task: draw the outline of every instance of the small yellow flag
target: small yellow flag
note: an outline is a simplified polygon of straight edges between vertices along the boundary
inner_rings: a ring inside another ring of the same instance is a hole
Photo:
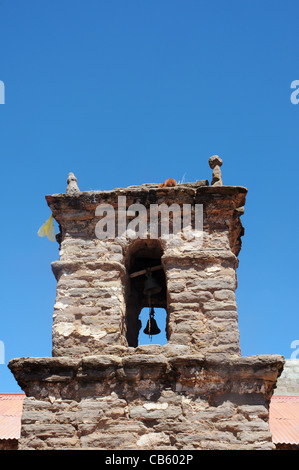
[[[53,216],[51,213],[51,215],[47,221],[40,227],[37,233],[38,233],[38,236],[42,237],[47,236],[49,240],[55,242],[56,240],[55,233],[55,229],[53,220]]]

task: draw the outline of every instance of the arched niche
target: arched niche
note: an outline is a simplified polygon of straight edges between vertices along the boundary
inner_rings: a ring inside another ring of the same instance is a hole
[[[167,312],[167,290],[166,279],[162,261],[163,251],[160,240],[136,240],[130,247],[126,255],[127,280],[126,285],[126,337],[129,347],[137,347],[140,328],[146,326],[141,324],[139,317],[141,310],[146,307],[163,308]],[[145,284],[150,274],[154,280],[161,288],[160,292],[154,294],[149,296],[144,293]],[[167,320],[166,322],[166,337],[167,336]]]

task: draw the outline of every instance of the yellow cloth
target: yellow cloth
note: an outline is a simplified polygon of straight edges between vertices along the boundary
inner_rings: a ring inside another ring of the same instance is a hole
[[[56,240],[55,234],[55,230],[53,218],[53,217],[52,213],[51,215],[47,221],[42,225],[38,231],[38,236],[42,237],[47,236],[49,240],[55,242]]]

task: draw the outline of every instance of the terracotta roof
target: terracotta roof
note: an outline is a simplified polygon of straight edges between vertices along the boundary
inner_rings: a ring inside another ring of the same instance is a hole
[[[0,393],[0,439],[17,439],[20,437],[21,421],[22,410],[23,406],[23,401],[26,394],[20,393]]]
[[[273,395],[270,403],[269,424],[272,435],[273,442],[276,444],[292,444],[299,445],[299,395]]]

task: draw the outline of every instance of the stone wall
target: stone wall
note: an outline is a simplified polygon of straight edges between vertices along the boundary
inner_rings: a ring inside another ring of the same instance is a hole
[[[100,219],[96,214],[97,205],[106,203],[117,209],[120,196],[126,199],[126,209],[135,203],[145,205],[150,219],[150,205],[155,204],[177,204],[182,210],[185,203],[192,206],[192,218],[193,224],[195,203],[203,206],[203,229],[200,242],[195,238],[188,239],[180,234],[165,240],[160,237],[157,241],[162,251],[161,262],[167,283],[167,299],[164,306],[168,314],[167,327],[168,342],[172,344],[191,344],[195,351],[240,354],[237,308],[235,297],[237,282],[236,272],[243,228],[240,220],[247,190],[239,187],[210,187],[197,184],[164,189],[143,187],[122,189],[111,191],[79,193],[75,196],[61,194],[47,197],[47,201],[61,228],[59,260],[51,264],[57,280],[57,293],[53,319],[53,356],[81,356],[87,354],[101,354],[112,345],[127,345],[128,311],[127,298],[130,255],[136,245],[151,243],[150,239],[138,241],[126,237],[110,238],[100,241],[96,235],[96,226]],[[195,227],[190,228],[197,235]],[[137,311],[131,315],[139,316]]]
[[[10,367],[27,396],[24,402],[21,437],[19,443],[19,449],[124,449],[129,450],[202,449],[269,450],[274,449],[268,423],[268,405],[274,386],[283,366],[283,359],[279,356],[236,357],[228,361],[224,355],[213,354],[208,357],[188,354],[179,347],[171,350],[156,346],[156,355],[152,355],[150,347],[144,346],[128,356],[91,356],[83,359],[73,358],[40,358],[16,359],[10,362]],[[181,351],[181,355],[168,355]]]
[[[299,359],[293,358],[295,359],[286,359],[283,371],[277,382],[277,386],[275,390],[275,395],[299,395]]]

